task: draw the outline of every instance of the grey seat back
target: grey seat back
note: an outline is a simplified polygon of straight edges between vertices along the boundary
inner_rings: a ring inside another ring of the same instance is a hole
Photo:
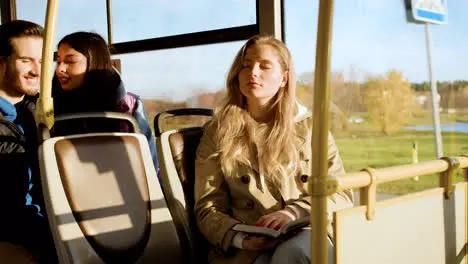
[[[52,138],[44,141],[39,150],[41,175],[48,216],[59,258],[60,263],[182,263],[181,258],[183,254],[172,218],[159,185],[146,138],[142,134],[124,133],[96,133]]]

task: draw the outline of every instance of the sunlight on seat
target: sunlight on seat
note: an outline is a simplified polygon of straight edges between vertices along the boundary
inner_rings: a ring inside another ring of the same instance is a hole
[[[93,226],[97,227],[101,230],[99,233],[94,231],[91,228],[89,231],[89,235],[97,235],[129,229],[133,227],[131,220],[128,214],[120,214],[120,215],[104,217],[95,219],[87,220],[81,222],[89,226]],[[63,236],[63,240],[66,241],[76,239],[82,237],[81,231],[76,223],[67,223],[59,226],[59,231]]]

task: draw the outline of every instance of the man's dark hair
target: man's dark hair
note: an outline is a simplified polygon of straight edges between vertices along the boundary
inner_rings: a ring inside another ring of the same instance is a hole
[[[15,20],[8,23],[0,25],[0,57],[8,57],[14,52],[14,48],[11,42],[12,38],[29,37],[37,37],[44,38],[44,29],[39,25],[32,22],[21,20]]]

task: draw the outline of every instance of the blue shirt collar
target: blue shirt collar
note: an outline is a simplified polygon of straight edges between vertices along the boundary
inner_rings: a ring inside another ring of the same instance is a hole
[[[0,97],[0,112],[8,121],[13,122],[16,120],[17,114],[16,107],[4,98]]]

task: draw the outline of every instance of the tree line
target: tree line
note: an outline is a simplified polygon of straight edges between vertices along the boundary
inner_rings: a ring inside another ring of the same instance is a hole
[[[454,81],[437,81],[437,88],[439,92],[442,92],[447,90],[451,90],[458,91],[464,88],[468,87],[468,80],[456,80]],[[422,82],[418,83],[411,83],[411,87],[416,91],[418,92],[431,91],[431,87],[429,82]]]
[[[352,71],[346,79],[343,72],[335,72],[331,74],[330,86],[331,90],[331,108],[332,124],[338,124],[339,129],[347,129],[349,121],[353,114],[367,112],[373,123],[379,126],[381,131],[386,134],[390,134],[400,130],[411,117],[415,117],[422,112],[431,108],[431,101],[430,84],[426,82],[416,83],[410,83],[399,70],[393,69],[384,74],[378,75],[366,74],[363,79],[357,71]],[[444,81],[438,82],[438,91],[440,95],[440,108],[466,108],[468,100],[468,81],[464,80]],[[308,107],[312,107],[313,97],[313,73],[309,72],[299,75],[297,86],[297,95],[301,102],[305,103]]]

